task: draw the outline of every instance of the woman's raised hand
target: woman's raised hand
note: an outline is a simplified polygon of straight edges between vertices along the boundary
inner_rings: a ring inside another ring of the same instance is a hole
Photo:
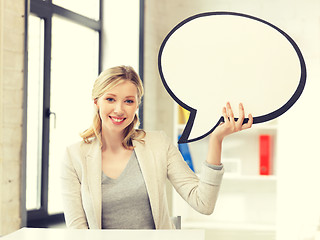
[[[217,126],[215,130],[211,133],[210,138],[214,138],[215,140],[222,141],[224,137],[225,137],[233,133],[238,132],[242,130],[251,128],[251,127],[253,123],[253,118],[251,114],[247,115],[249,119],[248,122],[243,124],[243,122],[245,118],[245,113],[244,108],[242,103],[239,104],[239,118],[235,121],[233,112],[230,103],[228,102],[225,107],[223,107],[222,113],[224,120],[219,126]]]

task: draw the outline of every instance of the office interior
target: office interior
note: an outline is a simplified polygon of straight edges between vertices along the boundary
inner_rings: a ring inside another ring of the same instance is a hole
[[[320,0],[237,0],[97,0],[93,1],[31,0],[0,0],[0,206],[0,236],[4,236],[23,227],[65,227],[58,184],[59,166],[65,146],[80,139],[78,134],[89,126],[91,120],[92,104],[89,91],[95,78],[102,69],[117,65],[132,65],[139,73],[145,86],[145,94],[139,113],[142,127],[146,130],[163,130],[175,142],[181,127],[178,106],[163,87],[158,70],[158,52],[163,39],[174,26],[188,17],[202,12],[217,11],[238,12],[258,17],[271,23],[283,30],[295,40],[304,56],[307,68],[307,82],[301,97],[289,111],[273,121],[254,126],[247,132],[228,137],[223,146],[222,162],[225,163],[226,172],[221,188],[221,192],[214,213],[208,217],[197,214],[179,198],[168,182],[167,195],[172,216],[181,216],[183,229],[205,229],[207,239],[289,239],[294,240],[313,239],[320,230],[320,168],[319,145],[320,128],[318,127],[320,94]],[[259,138],[262,134],[272,137],[272,173],[266,177],[259,174]],[[203,140],[189,144],[195,168],[204,160],[207,141]]]

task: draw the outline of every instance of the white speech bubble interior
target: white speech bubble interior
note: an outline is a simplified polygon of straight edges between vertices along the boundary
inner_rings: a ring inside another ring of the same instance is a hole
[[[246,113],[251,113],[255,117],[263,116],[284,106],[296,91],[301,79],[301,60],[292,44],[283,34],[273,27],[263,22],[242,15],[224,14],[214,14],[195,18],[180,25],[169,36],[164,43],[161,54],[161,69],[164,80],[176,101],[183,106],[187,106],[197,110],[188,139],[196,139],[207,134],[217,123],[222,115],[222,108],[229,100],[234,111],[235,117],[239,117],[238,105],[241,101],[245,107]]]

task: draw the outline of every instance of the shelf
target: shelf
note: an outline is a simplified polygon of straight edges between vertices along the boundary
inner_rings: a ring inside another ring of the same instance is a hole
[[[250,175],[230,176],[232,175],[228,176],[226,173],[223,178],[224,180],[233,181],[266,181],[275,182],[277,179],[278,178],[274,175]]]
[[[241,176],[237,177],[224,175],[221,186],[221,194],[236,194],[239,196],[249,196],[256,195],[255,200],[267,194],[270,196],[275,196],[276,192],[277,180],[277,176]],[[261,200],[263,203],[263,197]]]
[[[224,173],[223,180],[224,181],[237,181],[241,182],[242,181],[250,181],[255,182],[253,181],[270,182],[276,182],[277,178],[277,176],[273,175],[236,175],[238,176],[233,175],[229,175],[226,173]],[[197,176],[200,177],[200,173],[196,173]]]

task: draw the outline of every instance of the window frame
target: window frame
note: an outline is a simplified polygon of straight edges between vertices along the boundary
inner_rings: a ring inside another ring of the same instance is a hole
[[[50,112],[50,96],[51,74],[51,54],[52,16],[55,14],[81,25],[97,31],[99,35],[99,56],[98,54],[99,62],[99,73],[101,70],[101,42],[102,20],[102,0],[99,0],[100,2],[99,20],[94,20],[71,11],[62,7],[54,5],[51,0],[26,0],[26,16],[32,14],[44,20],[44,48],[43,85],[43,121],[42,144],[42,154],[41,163],[42,161],[41,171],[40,208],[33,210],[27,210],[25,204],[22,217],[22,225],[29,227],[47,227],[43,224],[49,224],[58,221],[64,221],[64,217],[63,213],[50,215],[48,213],[48,192],[49,170],[49,156]],[[26,146],[24,146],[24,158],[23,169],[24,173],[22,173],[24,182],[22,185],[24,190],[26,187]],[[28,64],[26,55],[25,60],[25,92],[27,88],[27,74]],[[26,123],[27,107],[25,104],[24,117]],[[27,43],[27,21],[26,19],[25,39]],[[25,203],[26,199],[26,191],[25,189],[22,195]],[[24,128],[24,141],[26,138],[27,130]],[[25,93],[25,101],[28,93]],[[27,44],[25,44],[25,48],[27,49]]]

